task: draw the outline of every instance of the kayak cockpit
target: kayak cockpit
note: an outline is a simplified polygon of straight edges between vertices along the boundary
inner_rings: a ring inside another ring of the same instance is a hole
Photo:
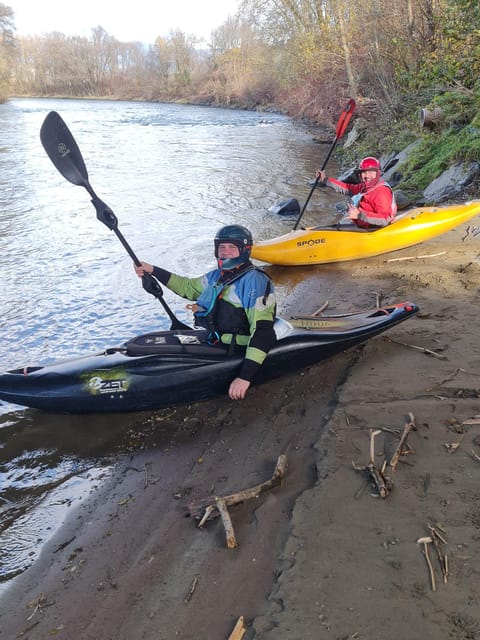
[[[217,356],[223,352],[228,355],[229,347],[220,343],[213,345],[208,344],[208,332],[204,329],[194,329],[190,330],[168,331],[154,332],[138,336],[130,340],[117,350],[125,351],[127,356],[140,356],[158,354],[169,352],[195,353],[197,355],[208,355],[215,353]],[[292,333],[293,327],[291,323],[282,318],[276,318],[274,325],[277,341]]]
[[[331,230],[364,233],[372,233],[387,228],[385,227],[375,227],[375,226],[363,228],[356,225],[353,221],[348,218],[344,218],[334,224],[308,227],[304,230],[313,231]],[[396,215],[394,219],[386,226],[388,227],[395,224],[395,223],[409,215],[410,211],[408,210]]]

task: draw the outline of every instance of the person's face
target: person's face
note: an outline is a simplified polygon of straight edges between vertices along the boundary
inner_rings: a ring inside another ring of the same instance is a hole
[[[369,170],[365,170],[360,172],[360,177],[362,181],[368,181],[376,179],[377,175],[377,170],[373,169],[374,170],[370,169]]]
[[[218,246],[218,255],[219,259],[226,259],[239,257],[240,253],[239,249],[235,244],[231,243],[220,243]]]

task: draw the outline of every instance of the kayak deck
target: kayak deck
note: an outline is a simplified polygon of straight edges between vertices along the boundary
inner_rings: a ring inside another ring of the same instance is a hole
[[[41,366],[24,366],[0,374],[0,399],[16,404],[54,412],[83,413],[151,410],[180,403],[199,401],[227,393],[230,382],[239,372],[244,355],[243,349],[230,354],[227,348],[208,347],[203,340],[205,331],[158,331],[139,336],[124,344],[99,353]],[[324,316],[295,316],[287,320],[280,318],[276,321],[277,342],[268,354],[255,379],[255,384],[297,371],[366,341],[414,315],[419,310],[414,303],[404,302],[363,312]]]

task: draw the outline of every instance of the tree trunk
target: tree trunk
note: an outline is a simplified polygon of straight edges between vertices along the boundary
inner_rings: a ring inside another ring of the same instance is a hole
[[[344,15],[343,11],[344,7],[344,2],[341,0],[332,0],[331,4],[332,4],[333,13],[337,20],[340,34],[348,82],[350,89],[350,97],[356,99],[358,96],[358,86],[354,76],[351,60],[351,55],[349,39],[344,19]]]

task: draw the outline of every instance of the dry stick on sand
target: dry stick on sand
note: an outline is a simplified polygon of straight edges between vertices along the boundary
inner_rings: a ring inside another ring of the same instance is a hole
[[[426,354],[443,360],[447,360],[447,357],[439,353],[423,347],[398,341],[386,336],[383,336],[383,339],[392,343],[418,350]]]
[[[384,464],[381,470],[376,467],[375,462],[375,453],[374,440],[376,436],[383,432],[380,430],[371,430],[370,435],[370,463],[365,467],[359,467],[352,461],[353,468],[357,471],[367,471],[371,477],[381,498],[385,498],[388,496],[391,490],[391,483],[389,479],[384,476]]]
[[[462,242],[466,242],[464,241],[471,236],[476,237],[480,232],[480,227],[479,227],[475,225],[468,225],[465,231],[465,234],[462,238]]]
[[[380,308],[383,296],[382,292],[374,292],[376,291],[372,292],[375,296],[376,302],[376,308],[378,309]]]
[[[409,422],[405,426],[398,445],[395,451],[390,460],[390,467],[395,470],[399,461],[401,455],[405,453],[404,449],[407,445],[406,441],[410,431],[418,429],[417,428],[415,423],[415,419],[412,413],[408,413]],[[410,448],[408,452],[413,452]]]
[[[462,426],[465,425],[480,425],[480,418],[476,417],[475,418],[467,419],[461,422]]]
[[[417,539],[417,543],[423,545],[423,553],[425,557],[430,574],[431,584],[432,591],[436,591],[436,584],[434,571],[428,551],[428,544],[432,543],[432,538],[428,536]]]
[[[241,640],[246,632],[246,628],[244,624],[244,620],[243,616],[240,616],[237,621],[233,630],[228,639],[229,640]]]
[[[442,251],[442,252],[431,254],[415,256],[403,257],[397,258],[393,258],[386,260],[387,263],[401,261],[412,260],[417,259],[421,259],[435,257],[446,254],[447,253],[446,251]]]
[[[274,473],[270,479],[253,487],[225,496],[211,496],[198,502],[189,505],[189,514],[200,521],[197,527],[201,528],[209,520],[215,518],[220,515],[225,529],[227,545],[228,548],[234,548],[238,546],[236,541],[232,523],[228,511],[228,507],[238,504],[252,498],[256,498],[262,493],[271,489],[280,484],[285,474],[287,466],[287,458],[285,454],[281,454],[277,461]]]
[[[459,448],[462,440],[465,434],[462,434],[462,435],[458,441],[449,443],[444,443],[445,448],[447,449],[448,453],[452,454],[453,453]]]
[[[226,503],[224,498],[215,498],[215,505],[217,509],[220,514],[225,531],[226,537],[227,548],[231,549],[235,548],[239,545],[236,540],[232,522],[228,510]]]
[[[446,541],[442,535],[438,532],[436,528],[430,525],[428,527],[433,544],[434,545],[438,560],[441,570],[443,576],[443,580],[446,585],[448,577],[448,566],[447,557],[442,551],[440,547],[440,543],[446,544]]]
[[[471,451],[472,458],[480,462],[480,455],[477,454],[473,448]]]
[[[316,310],[316,311],[311,314],[313,316],[317,316],[319,315],[328,308],[329,304],[329,300],[325,301],[323,305]]]
[[[198,582],[198,578],[196,577],[195,577],[190,588],[188,593],[184,600],[185,604],[186,604],[190,601],[197,586]]]
[[[452,380],[461,372],[466,373],[465,369],[459,368],[457,368],[454,372],[431,387],[428,388],[427,391],[430,391],[437,387],[441,386],[443,384]]]

